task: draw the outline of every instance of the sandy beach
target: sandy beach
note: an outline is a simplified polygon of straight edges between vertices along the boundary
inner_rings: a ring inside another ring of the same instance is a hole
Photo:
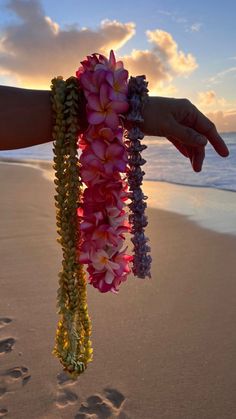
[[[128,419],[236,419],[236,337],[235,328],[236,310],[235,299],[236,295],[235,266],[236,236],[218,233],[201,227],[184,216],[166,211],[149,208],[147,234],[150,238],[153,260],[151,280],[136,279],[132,276],[121,286],[119,294],[101,294],[89,285],[88,290],[89,311],[93,327],[92,340],[94,352],[94,360],[76,382],[67,378],[59,362],[52,354],[57,321],[56,306],[57,278],[61,261],[61,250],[56,240],[56,232],[54,198],[54,184],[47,164],[39,170],[22,164],[0,163],[1,194],[0,217],[0,291],[0,417],[19,419],[52,419],[56,418],[95,419],[111,418]]]

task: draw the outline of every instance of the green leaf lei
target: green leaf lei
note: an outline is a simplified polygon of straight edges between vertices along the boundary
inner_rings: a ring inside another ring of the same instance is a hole
[[[53,354],[59,358],[65,370],[74,378],[81,374],[87,367],[88,362],[92,362],[93,354],[90,338],[91,334],[91,321],[88,313],[86,283],[86,277],[82,266],[78,261],[78,249],[80,240],[79,221],[77,210],[80,205],[82,190],[82,184],[80,176],[80,168],[77,153],[77,143],[79,128],[78,113],[81,100],[81,94],[77,77],[71,77],[64,81],[62,76],[51,79],[51,98],[54,117],[53,136],[53,143],[55,178],[56,192],[55,198],[56,216],[59,238],[57,240],[61,245],[63,253],[62,269],[59,275],[58,304],[57,302],[59,318]]]

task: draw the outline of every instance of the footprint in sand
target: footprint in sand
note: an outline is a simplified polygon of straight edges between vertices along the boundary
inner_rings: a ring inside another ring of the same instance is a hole
[[[18,390],[18,388],[23,386],[28,382],[31,377],[29,373],[28,372],[28,368],[23,366],[19,367],[15,367],[7,370],[0,374],[0,398],[3,398],[6,393],[14,392],[14,391]],[[4,408],[0,410],[0,418],[5,416],[8,414],[8,410]]]
[[[104,391],[106,395],[106,398],[118,409],[120,408],[123,403],[125,399],[124,395],[118,391],[119,390],[109,388],[105,388]]]
[[[117,390],[112,388],[105,388],[104,390],[106,397],[105,398],[98,394],[93,395],[87,398],[86,403],[81,404],[80,411],[76,414],[75,419],[83,419],[90,418],[92,414],[94,418],[99,419],[117,418],[122,419],[128,419],[128,417],[122,410],[123,405],[125,400],[125,398],[123,394]]]
[[[15,367],[7,370],[1,374],[2,380],[1,386],[0,389],[0,398],[2,392],[2,396],[8,391],[13,391],[22,386],[26,385],[30,379],[32,377],[31,376],[27,367],[22,366],[18,367]]]
[[[57,382],[59,387],[70,386],[76,384],[78,382],[77,379],[72,379],[66,372],[62,372],[57,374]]]
[[[12,322],[12,319],[10,318],[4,317],[0,317],[0,329],[4,327],[8,324]]]
[[[6,387],[0,387],[0,398],[4,396],[4,395],[7,391]]]
[[[59,390],[57,394],[56,403],[57,407],[62,408],[66,407],[71,404],[75,404],[78,399],[78,395],[73,392],[66,387],[68,387],[73,385],[77,383],[77,380],[73,379],[71,379],[69,375],[64,372],[60,372],[62,373],[57,374],[57,379]]]
[[[7,415],[8,414],[8,410],[4,408],[0,408],[0,418],[1,418]]]
[[[14,338],[10,337],[8,338],[7,338],[0,340],[0,354],[5,353],[11,352],[16,341]]]
[[[8,337],[10,338],[7,338],[0,340],[0,354],[3,353],[11,352],[15,343],[15,339],[12,337]],[[0,329],[4,328],[6,326],[13,321],[11,320],[13,319],[6,317],[0,317]]]
[[[57,393],[57,398],[56,403],[57,407],[63,408],[68,406],[68,405],[76,403],[77,399],[78,401],[78,396],[73,392],[69,390],[65,389],[63,389]]]

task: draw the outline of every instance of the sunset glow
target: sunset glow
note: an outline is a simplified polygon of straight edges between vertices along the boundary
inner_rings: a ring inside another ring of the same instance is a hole
[[[116,5],[107,0],[92,2],[90,6],[86,3],[69,0],[60,2],[45,0],[10,0],[0,2],[0,84],[37,89],[49,89],[51,79],[56,75],[67,77],[74,74],[84,57],[93,52],[107,53],[112,47],[131,75],[146,74],[149,84],[150,94],[175,97],[188,97],[202,112],[207,113],[221,131],[236,131],[236,50],[235,46],[236,30],[234,22],[236,11],[236,2],[229,0],[227,4],[199,1],[193,4],[184,0],[177,3],[171,0],[163,1],[148,0],[144,3],[136,1],[120,1]]]

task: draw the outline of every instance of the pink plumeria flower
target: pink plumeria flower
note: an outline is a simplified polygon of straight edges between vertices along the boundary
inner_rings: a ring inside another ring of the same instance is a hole
[[[114,141],[115,139],[119,141],[119,143],[123,144],[123,132],[122,128],[118,127],[117,129],[112,129],[109,127],[104,127],[104,124],[98,124],[96,125],[89,125],[88,129],[87,129],[85,134],[87,142],[92,142],[96,139],[100,139],[107,143]],[[83,147],[83,142],[82,145]]]
[[[128,71],[122,69],[113,73],[109,72],[106,76],[106,79],[110,87],[109,90],[109,98],[112,100],[119,101],[123,101],[127,102],[128,85],[127,82],[128,75]]]
[[[127,102],[111,101],[109,98],[109,88],[107,84],[104,83],[101,85],[99,97],[93,93],[89,94],[87,99],[88,101],[87,107],[88,115],[88,122],[95,125],[103,122],[107,126],[113,129],[119,125],[119,121],[118,114],[128,111],[129,106]]]
[[[120,211],[122,210],[124,206],[124,202],[128,199],[127,195],[128,194],[121,190],[119,182],[114,182],[110,185],[106,185],[104,182],[100,182],[102,183],[97,184],[94,193],[95,196],[95,193],[98,199],[96,202],[96,206],[100,201],[103,206],[103,208],[106,207],[112,207],[116,206]]]
[[[83,73],[80,77],[80,82],[84,90],[85,97],[87,98],[90,93],[98,94],[100,89],[101,84],[105,81],[107,75],[105,70],[102,69],[95,72],[87,72]]]
[[[112,182],[108,185],[104,184],[101,183],[98,188],[99,190],[100,195],[103,196],[103,203],[104,201],[106,206],[112,206],[116,205],[118,209],[122,210],[124,205],[124,196],[123,198],[124,193],[121,189],[121,184],[117,182]]]
[[[117,234],[119,234],[120,237],[125,238],[125,235],[124,237],[123,233],[127,233],[131,230],[131,226],[127,219],[126,219],[122,222],[124,223],[116,228]]]
[[[121,252],[117,253],[117,254],[114,258],[115,264],[116,262],[119,266],[118,270],[116,270],[116,276],[120,276],[124,274],[124,273],[128,274],[131,270],[129,264],[133,259],[133,256],[126,254],[125,253],[127,249],[127,247]]]
[[[111,284],[106,283],[104,279],[105,279],[106,272],[97,273],[94,268],[90,265],[87,270],[89,274],[89,280],[90,284],[94,286],[95,288],[100,289],[98,290],[103,293],[114,290],[113,289],[113,283],[115,279],[115,277]]]
[[[112,284],[112,283],[114,279],[115,275],[113,271],[107,270],[105,274],[104,281],[108,284]]]
[[[98,138],[99,138],[107,142],[111,142],[118,139],[119,143],[123,144],[123,132],[122,128],[118,127],[117,129],[112,129],[108,127],[102,127],[101,129],[100,127],[98,134]]]
[[[102,69],[114,71],[121,69],[123,69],[123,62],[121,61],[116,62],[116,60],[113,49],[110,51],[109,60],[104,56],[100,54],[99,57],[99,63],[95,65],[95,70],[100,69]]]
[[[89,264],[87,270],[89,274],[89,278],[90,284],[91,284],[96,288],[97,288],[102,292],[106,292],[111,291],[115,288],[113,284],[116,283],[116,284],[121,282],[121,279],[118,283],[118,279],[114,271],[111,271],[106,269],[101,271],[97,271],[92,264]],[[123,277],[128,274],[123,273]],[[119,290],[115,290],[116,294]]]
[[[119,268],[119,265],[111,260],[110,259],[108,254],[103,249],[99,249],[101,250],[92,253],[91,256],[92,263],[94,268],[98,271],[103,271],[107,269],[111,271],[115,270]]]
[[[95,67],[95,71],[102,68],[103,69],[105,69],[107,71],[109,68],[109,61],[104,55],[100,54],[98,54],[98,62]]]
[[[118,70],[123,69],[123,62],[121,61],[116,61],[115,55],[113,50],[110,51],[109,60],[109,68],[110,68],[114,71]]]
[[[84,202],[86,202],[86,209],[91,206],[97,209],[100,205],[102,209],[109,207],[113,207],[115,206],[121,211],[124,206],[124,201],[128,199],[127,193],[122,190],[122,186],[121,182],[116,182],[111,180],[108,185],[106,181],[102,181],[98,184],[92,186],[84,190]]]
[[[86,183],[88,185],[91,183],[95,183],[99,181],[103,175],[103,166],[100,160],[95,158],[94,157],[94,156],[90,154],[85,155],[81,156],[80,162],[82,163],[82,167],[80,171],[81,173],[81,177],[82,181]]]
[[[104,141],[98,140],[94,140],[91,147],[95,155],[99,159],[103,166],[103,171],[108,175],[112,175],[114,171],[118,170],[120,172],[125,172],[128,161],[127,153],[125,147],[118,143],[112,143],[108,145],[103,142]]]
[[[122,128],[118,127],[117,129],[112,129],[108,127],[104,127],[104,124],[99,124],[95,125],[89,125],[89,126],[83,135],[84,135],[86,144],[93,142],[95,139],[99,139],[103,140],[108,143],[113,141],[115,139],[119,140],[119,142],[123,144],[123,132]],[[83,147],[83,143],[82,141],[82,145]]]
[[[122,248],[124,244],[124,239],[120,237],[119,236],[117,242],[116,246],[112,246],[106,247],[106,251],[109,256],[109,258],[113,260],[113,256],[117,254]]]
[[[98,212],[95,212],[89,216],[84,216],[84,220],[82,221],[80,225],[80,229],[83,231],[91,231],[93,234],[94,229],[97,228],[97,227],[102,220],[103,222],[104,217],[103,213],[100,211],[96,211]]]
[[[109,291],[114,292],[112,293],[118,294],[119,290],[118,287],[120,286],[121,282],[125,282],[127,280],[128,274],[124,274],[121,276],[115,276],[113,282],[112,281],[112,286]]]
[[[86,57],[86,59],[81,62],[82,66],[83,69],[89,71],[94,71],[94,70],[96,66],[99,62],[99,60],[96,53],[95,53],[91,55]]]
[[[119,269],[119,265],[111,260],[109,258],[108,253],[101,249],[96,252],[95,252],[91,255],[91,259],[93,267],[99,272],[100,271],[105,271],[105,275],[104,280],[106,283],[111,284],[115,276],[114,271]]]
[[[118,235],[115,229],[111,226],[107,224],[103,224],[94,229],[91,239],[96,242],[96,246],[99,248],[104,248],[105,245],[110,246],[108,245],[116,246],[118,245],[119,239]]]
[[[126,212],[123,209],[122,211],[115,207],[108,207],[107,210],[107,214],[110,225],[115,228],[119,226],[123,223],[127,216]]]
[[[76,77],[80,79],[82,75],[83,75],[85,71],[89,72],[93,72],[95,67],[99,62],[97,55],[98,54],[92,54],[91,56],[87,56],[85,60],[81,61],[81,65],[76,72]]]

